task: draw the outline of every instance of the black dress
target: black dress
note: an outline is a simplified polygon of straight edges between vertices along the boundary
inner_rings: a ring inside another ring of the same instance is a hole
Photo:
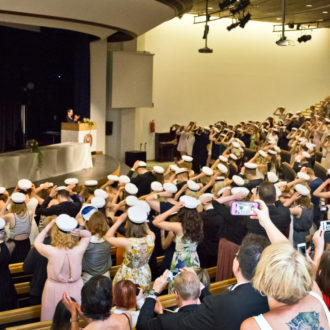
[[[1,243],[0,246],[0,303],[0,311],[2,311],[17,308],[16,293],[11,276],[8,266],[10,262],[11,258],[9,251],[5,243]]]
[[[201,135],[195,134],[195,141],[193,147],[192,154],[193,160],[192,165],[192,169],[196,172],[194,173],[199,173],[201,168],[206,165],[208,155],[207,146],[210,143],[209,138],[209,134],[201,133]]]

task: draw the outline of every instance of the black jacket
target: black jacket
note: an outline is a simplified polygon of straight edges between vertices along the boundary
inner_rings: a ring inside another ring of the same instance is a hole
[[[221,330],[239,330],[242,322],[248,318],[269,311],[267,299],[258,292],[254,290],[251,283],[244,283],[246,284],[241,284],[232,291],[227,290],[227,291],[218,295],[212,295],[205,298],[200,306],[192,313],[186,317],[179,320],[172,329],[185,330],[216,330],[214,329]]]
[[[72,217],[76,216],[80,210],[82,206],[82,204],[77,194],[71,196],[73,202],[68,201],[59,203],[48,208],[48,205],[52,199],[51,197],[47,197],[39,208],[38,213],[41,215],[49,216],[54,215],[66,214]]]
[[[274,205],[268,205],[270,218],[274,224],[283,234],[287,236],[288,230],[291,220],[290,212],[288,207],[284,207],[281,202],[277,201]],[[248,232],[251,233],[262,235],[267,237],[267,235],[264,229],[260,225],[258,220],[253,220],[251,219],[247,222]]]
[[[142,307],[139,315],[136,327],[137,330],[155,330],[166,329],[170,330],[175,328],[179,320],[183,319],[188,315],[197,310],[198,306],[197,304],[193,305],[189,305],[182,307],[176,312],[168,312],[161,314],[154,318],[154,311],[156,300],[152,298],[146,298],[145,302]],[[201,293],[200,300],[203,301],[205,297],[210,295],[209,289],[204,288]]]
[[[156,178],[153,173],[148,171],[143,174],[138,175],[133,178],[134,171],[130,170],[128,174],[127,174],[129,178],[130,176],[131,181],[130,182],[136,185],[138,189],[138,193],[135,195],[138,197],[149,194],[151,191],[151,183],[156,180]]]
[[[47,279],[47,269],[48,259],[44,257],[33,247],[29,252],[27,256],[24,261],[23,267],[23,271],[28,274],[32,274],[32,278],[30,288],[30,295],[37,296],[41,297],[46,279]],[[43,244],[50,244],[51,240],[51,237],[46,237]]]

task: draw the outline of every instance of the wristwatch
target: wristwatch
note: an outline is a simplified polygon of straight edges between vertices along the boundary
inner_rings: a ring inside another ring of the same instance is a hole
[[[152,288],[149,292],[149,295],[152,295],[157,297],[160,296],[160,293],[157,292],[153,289]]]

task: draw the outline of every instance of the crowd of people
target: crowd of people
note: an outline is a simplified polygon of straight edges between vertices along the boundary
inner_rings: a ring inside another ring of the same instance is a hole
[[[329,329],[330,283],[330,223],[323,222],[329,219],[330,177],[330,101],[328,97],[319,109],[311,108],[309,115],[287,113],[284,108],[278,108],[271,117],[262,122],[248,121],[233,126],[223,121],[201,128],[194,121],[185,126],[173,125],[170,130],[178,152],[174,162],[165,168],[158,165],[150,168],[146,162],[137,160],[128,173],[119,175],[109,174],[105,184],[101,185],[95,180],[88,180],[80,184],[77,178],[67,178],[61,187],[47,181],[37,188],[28,178],[20,179],[11,195],[4,187],[0,187],[0,272],[1,276],[0,311],[17,308],[16,295],[8,264],[24,262],[24,272],[32,274],[30,290],[30,304],[41,304],[41,320],[52,320],[52,329],[80,329],[79,320],[84,320],[87,329],[250,329]],[[206,268],[215,267],[225,276],[221,279],[236,278],[237,283],[222,294],[212,295],[209,290],[209,280]],[[296,176],[293,180],[285,181],[286,175],[281,156],[283,150],[290,151],[290,165]],[[158,297],[167,293],[175,293],[177,309],[163,309]],[[315,158],[318,152],[322,153],[321,163],[327,172],[326,178],[318,178],[314,171]],[[116,263],[120,267],[112,279],[109,269]],[[117,248],[115,261],[111,255],[111,247]]]

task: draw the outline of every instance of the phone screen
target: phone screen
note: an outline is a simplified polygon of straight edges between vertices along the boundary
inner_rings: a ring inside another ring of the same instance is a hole
[[[256,215],[256,214],[253,210],[254,208],[258,208],[258,203],[254,202],[233,202],[231,206],[231,214],[237,216],[247,216]]]
[[[297,250],[305,256],[306,256],[306,243],[302,243],[297,245]]]

